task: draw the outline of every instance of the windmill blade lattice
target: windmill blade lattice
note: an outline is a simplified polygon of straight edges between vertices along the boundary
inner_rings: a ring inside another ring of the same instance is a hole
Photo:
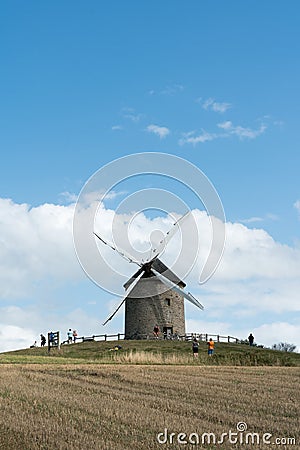
[[[96,237],[103,243],[108,246],[113,250],[115,251],[121,256],[129,262],[132,263],[139,265],[141,268],[142,264],[137,261],[128,253],[121,249],[119,249],[115,247],[110,243],[99,236],[97,233],[93,232]]]
[[[177,292],[177,293],[185,298],[193,304],[202,310],[204,309],[204,307],[193,295],[188,292],[186,292],[182,289],[176,285],[167,278],[152,267],[152,270],[157,277],[167,286],[171,289]]]
[[[172,226],[166,234],[163,239],[161,239],[159,243],[157,248],[151,250],[151,254],[152,256],[149,261],[150,262],[160,256],[164,251],[166,246],[172,238],[176,233],[178,231],[176,227],[179,223],[180,222],[184,220],[190,213],[190,211],[189,211],[172,224]]]
[[[109,316],[102,325],[105,326],[115,315],[119,310],[123,304],[130,293],[136,285],[142,276],[144,272],[142,270],[141,272],[131,285],[127,290],[121,302],[112,315]]]

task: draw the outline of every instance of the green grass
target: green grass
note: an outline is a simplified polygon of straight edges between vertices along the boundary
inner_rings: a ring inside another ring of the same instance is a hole
[[[139,341],[89,342],[61,346],[61,351],[54,349],[48,354],[47,348],[40,348],[26,349],[0,354],[0,363],[13,363],[66,364],[95,363],[116,364],[120,363],[143,364],[168,364],[244,366],[300,366],[300,354],[294,353],[289,353],[254,347],[250,347],[244,344],[215,343],[215,354],[210,359],[207,355],[207,346],[205,342],[199,343],[199,359],[193,359],[191,348],[191,342],[151,340],[147,341],[137,340]],[[117,343],[123,348],[117,352],[110,351]]]

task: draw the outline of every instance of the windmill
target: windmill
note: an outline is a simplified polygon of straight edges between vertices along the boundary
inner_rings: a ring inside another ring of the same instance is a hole
[[[158,248],[151,249],[151,255],[148,260],[140,262],[136,261],[133,257],[123,250],[114,246],[94,232],[94,234],[102,243],[108,246],[129,262],[138,265],[139,268],[124,285],[125,290],[125,294],[119,305],[103,324],[104,325],[112,319],[125,302],[125,339],[145,338],[153,333],[153,326],[158,325],[160,329],[166,336],[174,334],[183,335],[185,331],[184,299],[186,299],[198,308],[203,309],[202,304],[189,292],[184,291],[186,284],[161,261],[159,257],[165,249],[166,245],[176,231],[176,225],[188,215],[186,214],[172,225],[172,227],[160,242]]]

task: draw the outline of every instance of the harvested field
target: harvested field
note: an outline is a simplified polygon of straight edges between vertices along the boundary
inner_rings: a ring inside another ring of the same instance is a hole
[[[300,414],[300,395],[299,391],[300,369],[292,367],[248,367],[136,365],[101,365],[97,364],[67,365],[36,364],[32,365],[16,365],[2,364],[0,368],[0,397],[1,417],[0,449],[32,450],[43,449],[88,450],[92,449],[109,450],[179,449],[184,448],[210,449],[214,448],[231,449],[270,448],[269,444],[262,444],[263,433],[273,434],[268,438],[272,444],[277,438],[282,440],[279,448],[300,448],[299,418]],[[223,435],[223,443],[213,444],[213,436],[205,436],[205,442],[201,445],[202,433],[214,433],[217,440],[221,439],[222,433],[236,432],[238,422],[247,423],[248,431],[238,433],[238,440],[246,439],[246,433],[258,433],[255,437],[249,435],[249,439],[261,439],[259,445],[229,442]],[[178,444],[178,433],[185,433],[187,437],[180,436],[181,440],[192,440],[191,444]],[[163,433],[160,437],[161,442],[165,440],[165,429],[167,429],[167,444],[157,442],[157,433]],[[288,438],[294,438],[297,444],[284,446]],[[197,437],[201,440],[199,445],[193,445]]]

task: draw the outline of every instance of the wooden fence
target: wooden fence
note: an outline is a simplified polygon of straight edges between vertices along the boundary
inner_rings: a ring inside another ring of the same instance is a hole
[[[163,340],[172,340],[187,341],[191,341],[195,338],[199,341],[207,342],[211,338],[216,342],[241,343],[240,339],[230,336],[224,336],[216,334],[202,333],[187,333],[183,335],[165,335],[161,334],[158,339]],[[76,342],[101,341],[117,341],[125,339],[125,334],[121,333],[110,335],[106,334],[87,336],[76,337]],[[131,337],[130,339],[141,340],[153,340],[157,338],[154,335],[136,335]],[[66,344],[67,340],[61,343]]]
[[[223,336],[214,334],[202,333],[200,334],[196,333],[192,333],[190,334],[186,334],[186,340],[193,340],[195,337],[198,341],[202,341],[207,342],[211,338],[216,342],[238,343],[241,343],[241,340],[235,337],[229,336]]]

